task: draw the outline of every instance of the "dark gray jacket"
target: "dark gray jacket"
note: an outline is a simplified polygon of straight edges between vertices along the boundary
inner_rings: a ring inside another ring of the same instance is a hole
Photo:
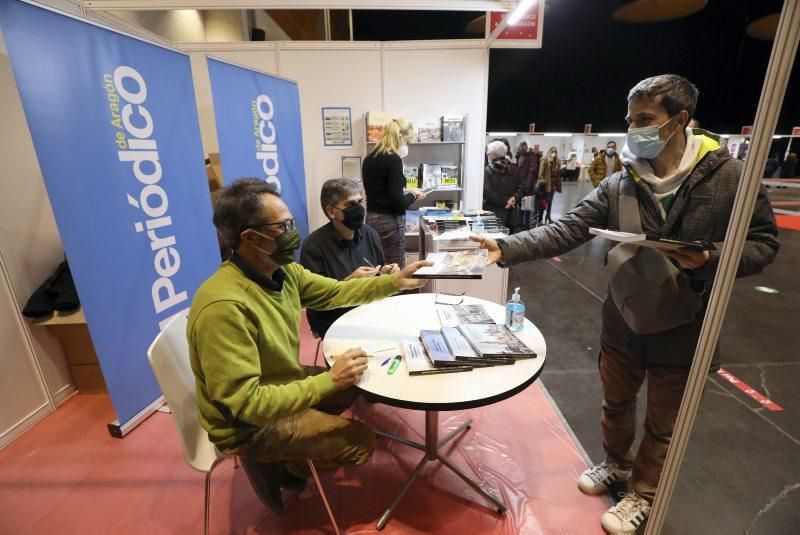
[[[694,353],[731,213],[743,163],[731,157],[725,147],[714,152],[708,153],[696,166],[678,191],[665,222],[661,218],[652,192],[646,183],[639,181],[638,197],[642,226],[645,233],[656,233],[663,237],[692,241],[705,240],[715,243],[716,247],[706,265],[697,270],[684,270],[691,280],[693,288],[703,297],[704,305],[694,322],[655,334],[637,335],[627,326],[608,291],[604,302],[601,344],[603,351],[629,359],[646,366],[690,366]],[[498,240],[503,256],[503,266],[561,255],[590,240],[589,227],[619,230],[618,196],[620,177],[630,171],[624,170],[606,178],[570,212],[554,223]],[[764,189],[761,185],[736,277],[758,274],[773,261],[779,248],[776,221]]]

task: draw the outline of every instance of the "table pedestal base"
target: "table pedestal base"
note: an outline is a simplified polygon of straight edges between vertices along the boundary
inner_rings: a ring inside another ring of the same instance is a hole
[[[494,506],[497,513],[502,514],[507,510],[507,506],[501,501],[486,490],[452,463],[439,452],[440,448],[457,435],[471,427],[472,419],[469,419],[460,425],[441,440],[438,439],[438,411],[426,411],[425,438],[425,445],[381,431],[374,431],[378,435],[425,452],[425,454],[402,487],[377,522],[377,529],[382,530],[388,522],[397,506],[409,488],[419,475],[426,464],[431,461],[438,461],[451,470]]]

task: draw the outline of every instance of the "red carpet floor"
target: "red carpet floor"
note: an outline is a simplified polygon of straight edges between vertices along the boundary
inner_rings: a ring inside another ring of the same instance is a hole
[[[0,534],[194,534],[202,532],[203,475],[185,465],[171,415],[156,412],[122,440],[110,438],[104,425],[115,417],[108,396],[77,395],[0,453]],[[457,533],[600,534],[599,518],[609,503],[607,497],[589,497],[577,491],[576,478],[587,465],[539,383],[513,398],[482,409],[440,414],[441,433],[453,428],[467,415],[475,419],[472,429],[446,446],[444,452],[455,464],[499,495],[510,506],[507,515],[499,516],[455,475],[435,463],[429,464],[402,501],[384,532],[388,534]],[[280,517],[265,509],[255,496],[243,471],[227,461],[213,473],[211,533],[332,533],[323,505],[312,484],[297,495],[284,495],[288,511]],[[349,533],[376,533],[375,522],[418,461],[422,452],[379,438],[377,452],[369,464],[321,476],[341,529]],[[423,414],[369,403],[359,400],[358,416],[374,427],[422,441]],[[304,339],[304,355],[313,355],[315,340]]]

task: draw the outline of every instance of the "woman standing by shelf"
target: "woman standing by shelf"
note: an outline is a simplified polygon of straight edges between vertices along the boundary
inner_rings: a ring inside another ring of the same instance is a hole
[[[406,183],[402,159],[408,154],[408,144],[414,140],[412,124],[402,119],[395,119],[386,124],[382,138],[365,158],[362,167],[362,174],[367,200],[367,210],[366,223],[377,231],[381,241],[386,263],[395,263],[402,268],[405,266],[405,211],[414,202],[425,198],[425,194],[420,191],[404,193]]]
[[[552,208],[553,198],[556,192],[561,193],[562,189],[561,166],[556,147],[550,147],[546,155],[540,163],[539,178],[545,182],[545,187],[547,195],[546,223],[552,222],[551,212]]]

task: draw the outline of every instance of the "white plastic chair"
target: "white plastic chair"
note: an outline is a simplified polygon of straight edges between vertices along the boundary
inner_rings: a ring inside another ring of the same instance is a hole
[[[181,315],[171,320],[157,336],[148,350],[147,355],[155,376],[176,423],[186,462],[193,469],[205,473],[204,534],[208,533],[210,510],[210,492],[211,474],[215,467],[227,458],[214,445],[209,439],[205,430],[201,427],[198,416],[199,411],[196,398],[195,378],[191,369],[188,342],[186,336],[187,316]],[[336,534],[340,532],[324,492],[315,467],[311,460],[306,459]]]

